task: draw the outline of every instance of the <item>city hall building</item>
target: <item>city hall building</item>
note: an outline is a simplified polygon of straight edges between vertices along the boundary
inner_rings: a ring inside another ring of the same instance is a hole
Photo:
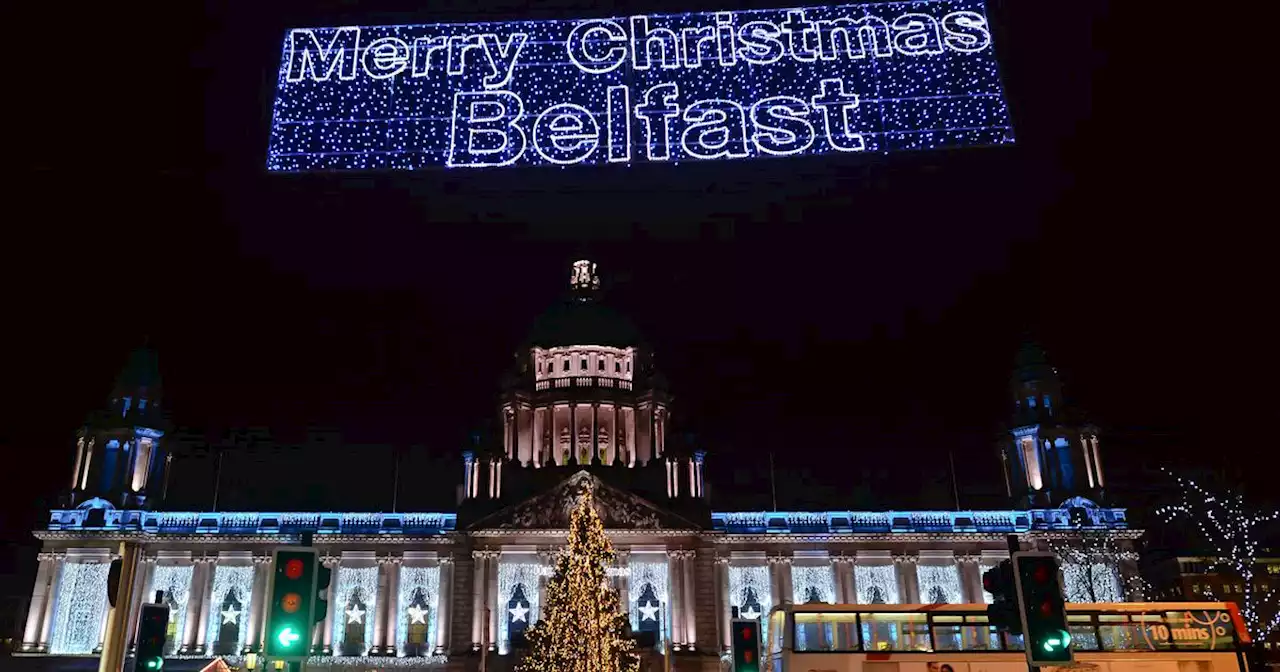
[[[668,441],[672,399],[641,340],[599,301],[596,265],[581,260],[572,265],[570,296],[540,319],[501,398],[501,433],[487,449],[465,452],[457,510],[390,513],[323,511],[183,511],[167,509],[162,496],[170,476],[171,450],[154,373],[123,375],[107,409],[79,432],[64,508],[53,510],[36,534],[43,546],[19,656],[95,659],[105,635],[108,569],[124,541],[142,547],[129,622],[158,591],[170,608],[169,667],[197,669],[215,657],[234,659],[263,649],[266,591],[273,547],[298,543],[306,532],[333,573],[327,618],[312,633],[312,667],[478,669],[483,652],[488,668],[510,669],[526,628],[537,621],[554,552],[564,543],[569,513],[581,493],[590,490],[618,555],[609,572],[641,642],[669,643],[675,670],[719,670],[729,643],[731,613],[756,619],[779,603],[983,603],[981,572],[1008,556],[1006,535],[1016,534],[1026,546],[1044,548],[1052,540],[1105,531],[1126,548],[1140,533],[1127,527],[1124,509],[1097,506],[1106,479],[1096,428],[1070,420],[1054,370],[1035,351],[1021,358],[1011,384],[1015,410],[1001,453],[1011,509],[961,511],[907,510],[718,511],[708,507],[705,485],[706,454]],[[1137,572],[1127,553],[1088,567],[1064,567],[1069,595],[1090,594],[1102,601],[1124,601],[1125,574]]]

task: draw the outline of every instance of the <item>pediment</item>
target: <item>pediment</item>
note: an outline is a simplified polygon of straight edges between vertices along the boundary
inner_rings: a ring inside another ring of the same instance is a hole
[[[553,487],[526,500],[496,512],[472,524],[470,529],[568,529],[571,513],[584,493],[588,491],[592,493],[594,506],[606,529],[660,529],[686,530],[699,529],[698,525],[679,515],[664,509],[638,496],[610,485],[586,470],[575,473]]]

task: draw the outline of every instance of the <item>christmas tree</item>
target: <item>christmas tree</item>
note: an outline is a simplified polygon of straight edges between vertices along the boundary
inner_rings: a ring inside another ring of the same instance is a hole
[[[620,609],[618,592],[607,583],[606,569],[615,554],[592,504],[592,495],[588,490],[580,499],[571,516],[568,545],[557,560],[554,573],[546,585],[546,596],[540,619],[525,633],[531,650],[518,667],[519,672],[636,672],[639,662],[626,635],[627,617]]]

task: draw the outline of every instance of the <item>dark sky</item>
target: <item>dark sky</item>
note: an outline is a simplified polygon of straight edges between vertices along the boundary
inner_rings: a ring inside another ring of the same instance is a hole
[[[160,353],[168,405],[178,424],[202,430],[264,425],[285,433],[312,424],[338,427],[352,442],[409,445],[423,465],[454,459],[470,431],[496,415],[497,382],[533,318],[564,290],[568,262],[585,250],[602,265],[612,303],[630,315],[653,346],[677,396],[675,430],[693,432],[713,454],[712,478],[722,502],[767,507],[767,455],[776,451],[784,505],[950,506],[946,453],[953,451],[966,505],[982,505],[1002,489],[992,440],[1008,412],[1007,380],[1021,334],[1034,331],[1066,379],[1068,395],[1104,428],[1104,461],[1117,481],[1149,486],[1159,464],[1186,471],[1237,466],[1217,477],[1266,498],[1277,464],[1265,430],[1250,430],[1275,412],[1251,386],[1271,356],[1262,330],[1268,262],[1250,202],[1264,185],[1245,157],[1265,140],[1265,116],[1228,92],[1252,90],[1246,76],[1204,57],[1216,49],[1139,2],[1010,0],[993,6],[997,44],[1018,136],[1016,147],[919,154],[622,167],[285,176],[263,170],[280,39],[288,26],[599,14],[727,6],[671,0],[660,3],[507,3],[482,14],[437,3],[274,2],[75,7],[45,2],[23,10],[20,67],[6,74],[23,122],[7,135],[19,158],[6,227],[9,355],[0,443],[19,469],[5,469],[4,537],[23,539],[41,503],[69,476],[72,434],[88,412],[101,405],[128,350],[148,338]],[[377,501],[390,480],[387,464],[354,449],[328,472]],[[452,500],[452,475],[423,467],[423,503]]]

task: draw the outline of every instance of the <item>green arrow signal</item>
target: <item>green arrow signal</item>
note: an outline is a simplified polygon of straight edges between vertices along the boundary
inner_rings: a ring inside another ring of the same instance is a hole
[[[1059,647],[1064,647],[1070,645],[1071,638],[1068,632],[1061,632],[1059,637],[1047,639],[1043,645],[1044,651],[1051,652]]]
[[[287,627],[278,634],[278,640],[282,646],[290,646],[300,639],[300,634],[293,632],[291,627]]]

